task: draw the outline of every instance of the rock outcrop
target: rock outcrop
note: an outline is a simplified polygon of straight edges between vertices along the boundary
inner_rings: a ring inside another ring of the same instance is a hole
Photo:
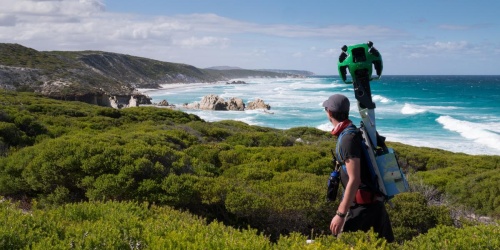
[[[184,108],[192,109],[213,110],[225,110],[242,111],[245,109],[245,105],[242,100],[243,99],[237,98],[232,98],[228,101],[226,101],[222,98],[217,95],[212,94],[204,96],[200,102],[193,103],[184,105]]]
[[[249,102],[248,106],[247,107],[248,110],[262,109],[269,110],[271,109],[271,106],[267,104],[261,99],[257,98],[255,101]]]
[[[226,84],[248,84],[244,81],[238,80],[239,81],[226,82]]]
[[[105,106],[109,106],[118,109],[130,107],[137,107],[141,105],[142,104],[152,104],[150,98],[146,96],[142,95],[127,95],[123,96],[110,96],[109,99],[109,105],[105,105]]]
[[[228,110],[239,111],[244,111],[245,109],[245,105],[242,99],[240,98],[231,98],[227,103],[228,106],[227,107]]]
[[[151,98],[145,95],[135,92],[128,94],[122,94],[114,95],[104,92],[98,92],[94,93],[78,94],[54,95],[46,95],[55,99],[67,101],[78,101],[96,105],[101,106],[112,107],[118,109],[130,107],[136,107],[142,105],[147,105],[152,104]]]
[[[163,100],[161,101],[156,105],[161,106],[169,106],[169,104],[167,100]]]
[[[262,99],[257,99],[249,103],[247,107],[241,98],[231,98],[227,101],[217,95],[210,94],[203,97],[201,101],[193,103],[188,104],[188,103],[184,104],[183,107],[189,109],[214,110],[224,110],[239,111],[260,109],[269,110],[271,109],[270,105],[266,104]]]
[[[199,104],[199,109],[208,110],[227,110],[227,104],[224,99],[216,95],[208,95],[203,97]]]

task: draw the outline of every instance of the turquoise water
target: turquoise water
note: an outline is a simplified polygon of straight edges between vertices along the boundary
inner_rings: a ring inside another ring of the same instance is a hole
[[[383,76],[380,80],[371,82],[372,95],[375,105],[377,130],[390,141],[396,141],[411,145],[444,149],[454,152],[463,152],[469,154],[477,154],[500,155],[500,76]],[[226,99],[233,97],[241,98],[246,103],[259,98],[271,106],[270,114],[261,110],[245,111],[217,111],[183,110],[186,112],[195,114],[207,121],[215,121],[228,119],[242,121],[249,124],[284,129],[300,126],[314,127],[327,131],[332,129],[321,106],[322,102],[331,94],[338,93],[346,95],[351,101],[351,119],[358,125],[360,120],[352,85],[343,83],[338,76],[318,76],[300,79],[239,79],[248,83],[243,85],[229,85],[224,82],[209,84],[170,84],[159,90],[141,90],[152,98],[154,102],[166,100],[180,108],[185,103],[199,102],[205,94],[215,94]]]

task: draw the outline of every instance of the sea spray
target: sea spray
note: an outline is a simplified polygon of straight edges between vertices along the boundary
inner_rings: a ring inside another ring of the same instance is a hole
[[[400,142],[411,145],[438,148],[454,152],[461,152],[469,154],[481,154],[500,155],[499,145],[500,103],[500,77],[480,76],[385,76],[371,83],[371,87],[376,109],[377,130],[390,141]],[[334,93],[343,93],[355,104],[352,85],[341,83],[339,76],[314,76],[316,77],[278,79],[274,78],[234,79],[244,81],[248,84],[233,85],[224,83],[200,84],[183,84],[163,85],[164,88],[156,90],[142,90],[153,99],[154,103],[165,99],[179,108],[184,104],[200,101],[205,95],[215,94],[224,98],[237,97],[247,103],[259,97],[271,106],[271,113],[240,111],[214,111],[184,110],[187,112],[195,114],[207,121],[234,120],[242,121],[249,124],[284,129],[301,126],[314,127],[328,132],[332,129],[321,106],[322,101]],[[351,105],[351,118],[357,125],[361,121],[355,105]],[[477,131],[467,133],[475,128]],[[485,129],[482,125],[490,127]]]

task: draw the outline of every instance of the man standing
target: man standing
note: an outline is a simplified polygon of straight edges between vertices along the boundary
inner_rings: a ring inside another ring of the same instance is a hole
[[[335,216],[333,217],[330,225],[330,229],[335,236],[343,232],[351,232],[360,230],[367,231],[371,228],[389,242],[393,242],[394,238],[392,229],[382,196],[377,193],[367,164],[367,160],[362,150],[362,143],[360,134],[349,118],[350,102],[346,96],[338,94],[334,94],[323,102],[329,121],[333,124],[334,128],[331,133],[339,138],[337,142],[336,150],[337,158],[340,162],[342,166],[341,171],[341,181],[344,188],[344,194]]]

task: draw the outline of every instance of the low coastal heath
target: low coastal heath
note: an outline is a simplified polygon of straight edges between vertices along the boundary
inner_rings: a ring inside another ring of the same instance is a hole
[[[375,105],[377,130],[390,141],[400,142],[411,145],[438,148],[454,152],[461,152],[475,155],[479,154],[500,155],[500,103],[500,76],[383,76],[380,80],[371,82],[372,98]],[[246,84],[227,84],[223,82],[216,83],[170,84],[163,85],[161,89],[144,89],[140,91],[153,98],[153,102],[157,103],[163,100],[180,108],[185,103],[199,102],[205,95],[214,94],[226,99],[233,97],[241,98],[245,103],[261,98],[272,107],[269,113],[259,110],[237,111],[217,111],[185,110],[185,112],[196,114],[206,121],[239,120],[249,124],[284,129],[301,126],[314,127],[327,131],[332,130],[331,125],[325,122],[321,101],[333,93],[345,94],[352,102],[356,102],[352,85],[344,84],[338,76],[317,76],[299,79],[234,79],[246,81]],[[361,121],[356,105],[351,105],[351,116],[356,125]]]

